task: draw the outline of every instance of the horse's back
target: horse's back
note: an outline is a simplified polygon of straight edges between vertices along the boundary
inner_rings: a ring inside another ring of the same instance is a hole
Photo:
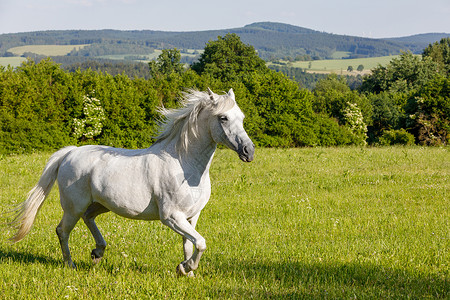
[[[148,149],[134,150],[121,149],[103,146],[82,146],[71,151],[62,164],[58,176],[61,198],[61,202],[64,208],[63,201],[68,203],[67,207],[77,206],[81,210],[86,209],[92,202],[97,202],[114,212],[125,217],[140,219],[158,219],[157,205],[153,195],[153,183],[146,167],[152,158],[156,160],[156,156],[148,152]]]

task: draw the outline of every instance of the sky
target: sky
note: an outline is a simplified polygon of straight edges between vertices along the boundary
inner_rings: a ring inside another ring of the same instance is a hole
[[[256,22],[268,21],[285,23],[329,33],[375,38],[398,37],[431,32],[450,32],[450,0],[281,0],[223,0],[219,1],[209,0],[57,0],[0,0],[0,34],[46,30],[89,29],[150,30],[177,31],[195,31],[237,28]]]

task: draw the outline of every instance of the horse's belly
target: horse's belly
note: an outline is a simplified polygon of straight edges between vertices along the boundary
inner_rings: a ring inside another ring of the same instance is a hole
[[[147,220],[159,220],[159,215],[158,208],[154,201],[150,201],[145,208],[134,205],[127,203],[126,204],[120,203],[113,203],[109,202],[108,204],[104,205],[113,212],[123,217],[132,219]]]
[[[92,194],[94,198],[94,201],[98,202],[113,212],[124,217],[138,219],[154,220],[159,219],[158,205],[153,194],[153,192],[148,183],[142,177],[124,176],[124,174],[116,173],[112,176],[103,176],[92,182]]]
[[[116,195],[113,197],[108,197],[108,193],[104,193],[102,197],[95,197],[94,201],[98,202],[107,208],[111,211],[119,215],[124,217],[133,219],[152,220],[159,220],[159,213],[157,203],[152,199],[150,195],[147,197],[132,197],[132,194],[125,197],[121,197],[120,195]]]

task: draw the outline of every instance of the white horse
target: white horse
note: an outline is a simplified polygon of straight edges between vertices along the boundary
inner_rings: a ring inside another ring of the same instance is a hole
[[[94,263],[98,263],[104,254],[106,243],[95,223],[95,219],[98,215],[111,211],[126,218],[146,220],[159,220],[183,237],[184,259],[177,267],[177,273],[181,275],[193,275],[192,271],[198,268],[199,261],[206,248],[205,239],[194,229],[201,211],[210,198],[211,190],[209,169],[218,142],[237,152],[242,161],[252,162],[255,148],[243,127],[244,116],[237,104],[232,89],[224,95],[216,95],[209,88],[207,92],[192,91],[185,95],[183,108],[169,110],[161,109],[161,113],[166,117],[156,141],[149,149],[130,150],[101,146],[66,147],[58,151],[51,156],[38,183],[30,192],[27,199],[18,208],[13,222],[19,229],[11,241],[18,242],[29,233],[36,215],[56,180],[58,181],[61,205],[64,212],[62,219],[56,229],[65,263],[75,269],[68,246],[69,235],[76,224],[81,217],[95,239],[96,247],[91,254]]]

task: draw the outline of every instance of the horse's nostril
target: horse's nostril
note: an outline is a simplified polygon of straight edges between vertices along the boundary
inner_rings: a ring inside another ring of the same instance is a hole
[[[248,155],[249,151],[248,153],[248,148],[249,147],[245,146],[243,148],[243,153],[246,155]]]

